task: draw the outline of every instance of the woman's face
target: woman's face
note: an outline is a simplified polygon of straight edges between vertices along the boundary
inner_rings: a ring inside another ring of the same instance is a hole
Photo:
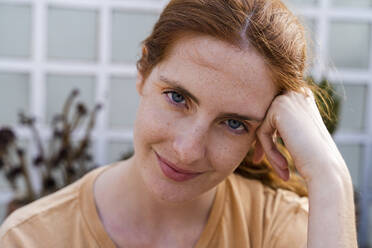
[[[147,188],[159,198],[166,201],[179,202],[195,199],[213,188],[235,170],[245,157],[255,138],[255,133],[277,92],[276,88],[270,77],[269,69],[265,64],[263,59],[253,48],[249,47],[243,51],[223,42],[208,36],[188,35],[175,42],[166,58],[154,68],[144,83],[139,76],[137,88],[141,97],[135,124],[134,139],[136,168]]]

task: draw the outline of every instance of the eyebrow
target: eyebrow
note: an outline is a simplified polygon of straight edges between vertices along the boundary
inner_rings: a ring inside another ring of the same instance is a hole
[[[163,76],[160,76],[160,80],[167,84],[171,86],[176,90],[183,95],[188,97],[193,100],[193,101],[199,105],[199,100],[193,95],[188,91],[181,86],[181,83],[175,80],[172,80],[167,78]]]
[[[199,105],[199,100],[192,94],[189,91],[182,87],[180,82],[176,80],[169,79],[161,75],[159,77],[161,81],[171,86],[177,91],[183,95],[191,99],[198,105]],[[224,118],[232,118],[246,121],[261,122],[264,120],[256,117],[246,116],[235,113],[221,113],[220,116]]]

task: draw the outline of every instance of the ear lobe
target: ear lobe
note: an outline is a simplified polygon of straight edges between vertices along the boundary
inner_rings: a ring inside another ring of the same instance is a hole
[[[258,164],[261,163],[264,158],[265,152],[264,154],[264,150],[259,140],[257,138],[254,150],[253,158],[252,159],[254,164]]]

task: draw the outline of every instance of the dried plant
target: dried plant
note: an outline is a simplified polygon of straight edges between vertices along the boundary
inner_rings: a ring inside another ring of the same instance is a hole
[[[52,135],[46,148],[41,139],[39,131],[35,124],[35,118],[26,115],[22,113],[19,114],[19,120],[20,124],[28,127],[32,134],[33,140],[37,147],[37,154],[32,160],[32,164],[40,174],[42,187],[38,193],[32,185],[30,173],[28,169],[25,150],[18,145],[17,138],[11,127],[4,127],[0,129],[0,168],[4,173],[15,194],[19,195],[20,190],[16,180],[24,180],[26,187],[26,192],[18,202],[27,203],[53,192],[75,181],[90,170],[96,167],[93,163],[92,156],[89,151],[91,143],[91,132],[94,127],[97,114],[101,107],[100,103],[96,105],[93,110],[89,113],[85,105],[78,102],[73,109],[74,102],[79,93],[76,89],[71,92],[64,104],[62,113],[55,116],[52,121]],[[82,128],[84,134],[83,137],[75,141],[72,136],[73,132],[83,125],[86,119],[88,121],[87,125]]]

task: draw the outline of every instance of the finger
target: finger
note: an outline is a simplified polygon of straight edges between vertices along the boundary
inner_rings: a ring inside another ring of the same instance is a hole
[[[312,91],[309,87],[301,87],[300,90],[300,92],[307,97],[313,98],[314,96],[313,92]]]
[[[261,163],[264,157],[264,151],[262,146],[259,140],[257,138],[254,150],[253,159],[252,158],[253,162],[253,163],[257,164]]]
[[[275,132],[275,128],[271,125],[269,114],[260,127],[257,133],[258,138],[261,145],[267,158],[274,169],[283,180],[288,180],[289,176],[288,164],[284,156],[280,153],[275,144],[273,141],[273,136]]]
[[[263,133],[260,139],[260,143],[263,150],[270,162],[272,162],[280,168],[283,169],[287,168],[287,162],[285,158],[280,152],[277,148],[276,145],[273,140],[272,135],[273,134],[267,133]]]
[[[279,172],[277,171],[278,174],[280,178],[282,178],[284,181],[288,181],[290,177],[290,173],[288,168],[287,168],[283,170],[282,169],[278,169],[281,171]]]

